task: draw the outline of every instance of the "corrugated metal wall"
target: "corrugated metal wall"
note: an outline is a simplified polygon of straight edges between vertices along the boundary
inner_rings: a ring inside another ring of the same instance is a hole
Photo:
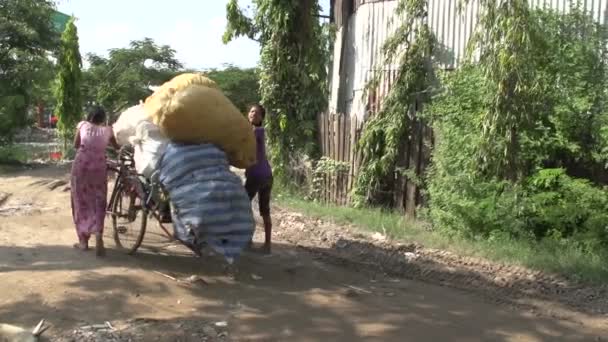
[[[365,85],[375,72],[390,74],[394,67],[389,65],[377,70],[384,57],[381,51],[383,43],[396,30],[395,10],[397,6],[397,0],[355,0],[355,12],[350,17],[345,26],[339,28],[334,49],[334,63],[330,101],[330,112],[337,112],[355,115],[360,119],[365,119],[367,101],[361,100]],[[443,68],[454,69],[465,56],[466,46],[477,22],[480,2],[473,0],[459,13],[458,8],[459,0],[429,0],[429,22],[442,48],[438,58]],[[584,7],[602,24],[606,23],[608,15],[607,0],[581,0]],[[529,0],[533,6],[553,8],[564,12],[568,11],[571,2],[577,0]],[[380,97],[389,89],[379,89]],[[390,80],[383,83],[388,85]]]

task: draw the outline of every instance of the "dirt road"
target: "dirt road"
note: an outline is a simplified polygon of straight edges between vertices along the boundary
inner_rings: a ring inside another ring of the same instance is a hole
[[[315,220],[301,219],[293,223],[300,215],[281,209],[274,210],[277,229],[275,253],[269,257],[249,253],[241,261],[239,274],[234,278],[227,274],[220,263],[211,259],[198,259],[173,244],[155,245],[148,243],[134,256],[123,255],[108,242],[108,257],[99,260],[92,252],[83,253],[71,248],[75,236],[70,214],[69,193],[62,181],[67,181],[67,167],[52,166],[0,176],[0,322],[33,326],[41,317],[53,324],[47,335],[56,341],[128,341],[361,341],[599,341],[608,336],[607,315],[575,309],[566,302],[543,298],[495,296],[491,292],[476,290],[476,283],[464,290],[439,282],[392,278],[365,263],[331,251],[324,243],[336,237],[310,233],[324,223]],[[344,248],[346,243],[358,248],[351,242],[333,243],[335,249]],[[168,278],[184,279],[194,276],[196,282],[181,282]],[[150,238],[159,232],[157,227],[151,226]],[[109,322],[113,329],[96,326]],[[345,228],[340,228],[343,237]]]

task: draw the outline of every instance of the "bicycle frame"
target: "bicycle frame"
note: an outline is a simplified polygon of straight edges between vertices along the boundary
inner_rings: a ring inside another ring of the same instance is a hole
[[[117,173],[116,179],[112,193],[111,198],[114,199],[117,191],[122,188],[127,188],[134,196],[133,200],[139,198],[141,204],[146,210],[150,214],[156,219],[160,227],[169,239],[176,240],[166,227],[162,224],[160,215],[158,212],[158,204],[154,204],[154,187],[158,187],[158,184],[152,183],[144,176],[136,172],[134,168],[133,153],[126,147],[120,148],[118,160],[115,165],[108,164],[108,169]],[[112,211],[113,203],[112,199],[108,204],[106,212],[111,215],[119,215]],[[129,210],[134,207],[134,203],[131,203]]]

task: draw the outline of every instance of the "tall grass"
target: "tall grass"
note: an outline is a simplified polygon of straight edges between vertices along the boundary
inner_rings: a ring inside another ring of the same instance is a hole
[[[608,254],[599,254],[585,251],[572,243],[549,240],[538,242],[520,240],[504,237],[497,237],[490,239],[473,240],[457,237],[443,235],[436,231],[431,230],[427,223],[407,219],[397,213],[379,209],[369,208],[357,208],[328,205],[303,199],[292,191],[279,186],[274,197],[277,204],[311,217],[325,220],[342,225],[346,224],[365,231],[382,233],[395,240],[403,242],[413,242],[421,244],[427,248],[446,250],[464,256],[474,256],[501,263],[522,266],[535,270],[561,275],[568,278],[592,284],[608,284]]]

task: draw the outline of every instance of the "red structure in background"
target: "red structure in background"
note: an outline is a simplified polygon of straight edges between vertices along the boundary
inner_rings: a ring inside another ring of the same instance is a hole
[[[50,119],[50,127],[52,128],[56,128],[56,127],[58,120],[57,116],[53,115],[52,115]]]
[[[62,152],[58,151],[60,152],[50,152],[49,155],[49,159],[52,161],[58,161],[62,159]]]

